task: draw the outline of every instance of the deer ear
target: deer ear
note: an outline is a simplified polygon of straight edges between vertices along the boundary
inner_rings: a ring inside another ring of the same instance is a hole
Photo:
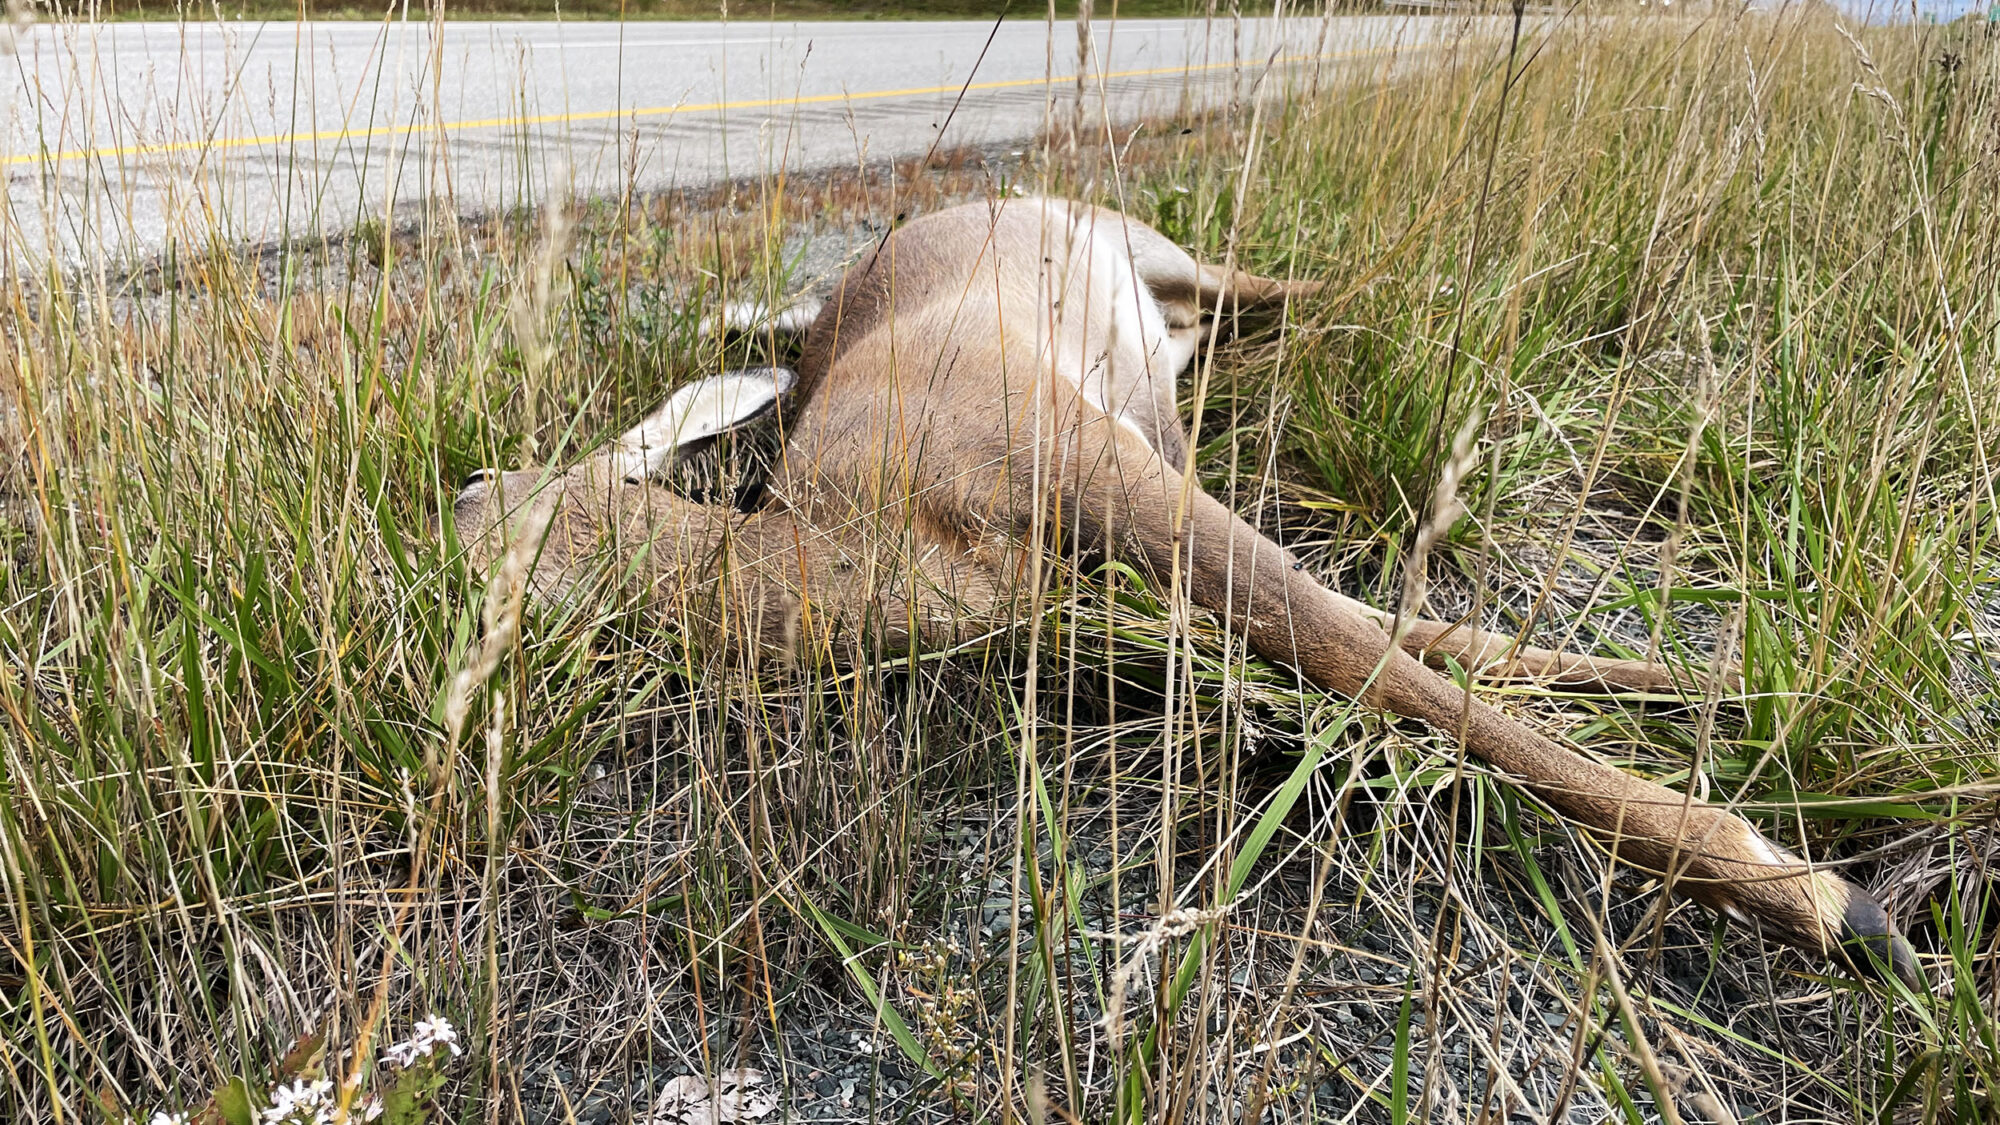
[[[823,301],[809,297],[801,297],[791,303],[775,309],[760,300],[733,301],[703,318],[702,326],[709,334],[727,337],[770,333],[787,340],[796,340],[804,335],[821,311]]]
[[[781,367],[761,367],[727,372],[683,386],[675,391],[655,417],[666,419],[675,448],[721,435],[755,420],[772,411],[797,380],[793,370]]]
[[[679,387],[658,410],[618,440],[612,456],[627,480],[641,480],[657,472],[680,451],[750,424],[770,414],[796,383],[795,372],[783,367],[764,367],[726,372]]]

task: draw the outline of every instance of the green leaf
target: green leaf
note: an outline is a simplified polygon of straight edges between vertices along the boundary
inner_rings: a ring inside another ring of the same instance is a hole
[[[1390,1105],[1391,1119],[1394,1125],[1406,1125],[1410,1119],[1409,1102],[1409,1087],[1412,1019],[1415,990],[1413,977],[1406,979],[1405,994],[1398,1013],[1391,1064],[1391,1084]]]
[[[1332,725],[1315,734],[1291,774],[1273,795],[1245,840],[1230,868],[1227,885],[1228,898],[1233,900],[1247,881],[1250,872],[1296,802],[1321,760],[1349,723],[1353,712],[1348,708],[1341,710]],[[1171,1016],[1189,992],[1207,954],[1214,925],[1205,925],[1191,936],[1167,995],[1166,1010]],[[1149,1060],[1157,1044],[1160,1027],[1155,1025],[1140,1048],[1142,1057]]]
[[[842,926],[808,900],[800,899],[801,903],[839,953],[843,963],[894,1040],[911,1061],[933,1077],[942,1077],[942,1071],[935,1065],[902,1018],[886,1001],[876,983],[841,936]]]
[[[1352,710],[1342,710],[1331,725],[1312,736],[1305,751],[1291,773],[1273,796],[1249,834],[1231,865],[1227,881],[1228,895],[1233,899],[1242,889],[1253,867],[1292,809],[1325,754],[1344,732],[1351,719]]]
[[[217,1091],[214,1097],[215,1110],[228,1125],[256,1125],[256,1114],[251,1102],[247,1085],[240,1076],[232,1079]]]

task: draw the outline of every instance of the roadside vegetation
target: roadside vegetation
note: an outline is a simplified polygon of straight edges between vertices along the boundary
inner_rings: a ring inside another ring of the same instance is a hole
[[[316,232],[254,254],[218,241],[131,272],[9,270],[0,339],[0,1120],[111,1122],[164,1110],[240,1125],[274,1088],[350,1076],[396,1120],[691,1121],[734,1086],[773,1120],[1282,1121],[1991,1121],[2000,1108],[1996,786],[2000,786],[2000,207],[2000,43],[1976,27],[1851,30],[1820,9],[1680,20],[1565,19],[1407,60],[1301,78],[1297,93],[1225,116],[1059,132],[1030,147],[736,183],[696,195],[590,201],[476,223],[441,214]],[[1388,723],[1254,660],[1129,571],[1062,574],[1047,616],[979,650],[751,674],[659,635],[617,597],[548,603],[466,569],[438,521],[472,470],[566,461],[640,417],[678,380],[784,354],[707,330],[703,313],[730,299],[781,300],[906,213],[1015,190],[1084,193],[1145,219],[1205,257],[1330,283],[1326,296],[1214,350],[1183,389],[1205,481],[1347,591],[1393,604],[1451,462],[1465,513],[1420,561],[1431,607],[1574,645],[1744,670],[1742,695],[1668,704],[1494,690],[1496,702],[1602,756],[1747,812],[1773,836],[1879,890],[1926,960],[1929,996],[1851,981],[1667,895],[1428,730]],[[413,1071],[374,1060],[432,1012],[457,1030]]]
[[[753,21],[1011,19],[1072,20],[1077,16],[1078,0],[936,0],[742,0],[725,4],[717,0],[454,0],[434,7],[416,6],[413,15],[440,14],[444,19]],[[380,5],[340,0],[218,0],[208,5],[177,4],[169,0],[109,0],[97,14],[97,18],[169,20],[304,19],[370,20],[399,19],[406,14],[404,4]],[[1118,0],[1114,14],[1119,18],[1220,17],[1257,14],[1243,6],[1199,0]],[[1101,19],[1114,16],[1112,0],[1103,0],[1092,7]]]

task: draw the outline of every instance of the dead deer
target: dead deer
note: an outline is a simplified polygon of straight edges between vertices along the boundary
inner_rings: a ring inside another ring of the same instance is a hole
[[[1452,661],[1476,675],[1645,692],[1674,690],[1664,667],[1519,646],[1513,638],[1451,623],[1414,621],[1392,642],[1391,615],[1325,587],[1290,554],[1197,486],[1174,388],[1219,311],[1277,307],[1316,288],[1202,265],[1160,233],[1109,210],[1058,200],[1017,199],[945,210],[903,225],[849,271],[808,328],[765,503],[752,513],[687,499],[652,479],[681,447],[772,405],[786,389],[767,376],[728,376],[684,391],[609,448],[561,472],[529,469],[475,479],[455,501],[453,523],[474,567],[489,568],[509,552],[534,556],[533,589],[568,597],[597,575],[628,584],[693,640],[755,658],[842,660],[866,651],[933,649],[974,640],[1014,620],[1052,557],[1113,557],[1161,579],[1177,573],[1190,601],[1221,617],[1262,658],[1291,667],[1325,689],[1462,736],[1467,750],[1609,844],[1621,862],[1665,877],[1678,892],[1850,969],[1873,963],[1918,986],[1916,957],[1882,908],[1861,889],[1765,840],[1743,817],[1583,756],[1468,694],[1423,662]]]

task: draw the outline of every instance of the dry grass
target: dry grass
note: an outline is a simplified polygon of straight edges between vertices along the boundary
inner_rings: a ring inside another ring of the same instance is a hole
[[[524,0],[473,0],[443,6],[445,18],[481,19],[652,20],[744,21],[857,20],[1026,19],[1048,19],[1052,6],[1045,0],[737,0],[572,0],[562,3]],[[225,19],[316,19],[377,20],[402,11],[402,5],[358,3],[353,0],[226,0],[211,7]],[[1207,0],[1118,0],[1117,11],[1124,18],[1200,17],[1217,8],[1224,17],[1243,5]],[[188,6],[154,0],[112,0],[99,18],[161,19],[189,18]],[[1056,0],[1052,7],[1057,19],[1075,19],[1079,0]],[[1103,0],[1094,6],[1100,18],[1110,16],[1112,0]]]
[[[681,1073],[761,1065],[799,1118],[1106,1120],[1987,1120],[1994,1111],[1996,1019],[1991,820],[1998,755],[1993,467],[2000,279],[2000,47],[1967,29],[1882,30],[1851,40],[1821,12],[1646,23],[1577,16],[1532,31],[1510,72],[1491,41],[1465,42],[1428,70],[1361,80],[1246,118],[1112,132],[1073,156],[1052,145],[844,175],[794,176],[547,216],[322,233],[257,256],[213,247],[136,278],[16,276],[0,298],[0,559],[0,1118],[31,1121],[204,1103],[233,1076],[268,1082],[308,1031],[342,1051],[429,1007],[464,1025],[473,1057],[447,1095],[453,1116],[594,1121]],[[1783,840],[1886,884],[1937,985],[1921,1000],[1852,984],[1632,879],[1498,778],[1461,765],[1450,743],[1303,688],[1125,574],[1066,575],[1029,667],[1024,646],[751,677],[648,631],[619,603],[513,603],[436,538],[436,515],[472,468],[565,460],[650,408],[677,379],[767,355],[702,331],[702,308],[802,286],[800,230],[855,245],[903,214],[1014,185],[1102,197],[1209,256],[1334,282],[1325,303],[1217,353],[1188,388],[1206,482],[1352,592],[1392,601],[1456,435],[1476,413],[1466,517],[1432,545],[1424,588],[1435,610],[1694,664],[1740,652],[1750,689],[1740,704],[1664,710],[1516,692],[1509,709],[1606,757],[1743,808]]]

